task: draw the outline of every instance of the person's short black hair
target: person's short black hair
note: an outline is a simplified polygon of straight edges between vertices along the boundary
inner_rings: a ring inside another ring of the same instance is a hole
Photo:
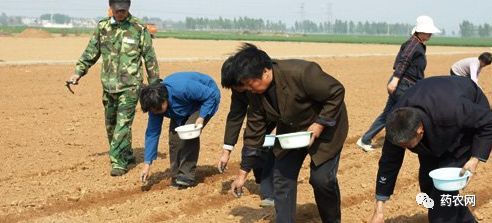
[[[404,107],[396,109],[389,114],[386,121],[386,139],[390,141],[392,144],[399,145],[403,143],[406,143],[413,139],[417,134],[417,130],[423,120],[417,108],[409,107]]]
[[[235,86],[242,85],[238,81],[235,76],[235,73],[233,69],[233,62],[234,56],[229,56],[224,62],[221,69],[221,84],[223,88],[229,89]]]
[[[477,58],[481,61],[486,65],[490,65],[492,62],[492,54],[488,52],[483,52],[485,53],[479,54],[481,55]]]
[[[244,43],[239,49],[237,53],[234,56],[233,65],[233,69],[235,73],[237,83],[245,79],[261,79],[265,68],[272,69],[272,60],[265,51],[258,49],[255,45],[248,43]]]
[[[131,0],[109,0],[109,4],[110,6],[115,3],[124,3],[131,4]]]
[[[162,109],[162,104],[166,101],[168,100],[168,92],[166,88],[163,84],[159,82],[155,82],[155,83],[143,87],[140,92],[140,102],[142,111],[145,113],[151,110],[158,110]]]

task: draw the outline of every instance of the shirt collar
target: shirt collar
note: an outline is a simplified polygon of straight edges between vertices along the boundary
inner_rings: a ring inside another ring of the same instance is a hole
[[[424,44],[424,43],[417,35],[413,35],[412,38],[416,39],[419,43]]]
[[[111,17],[110,22],[111,25],[116,25],[125,23],[129,22],[132,16],[130,13],[127,18],[123,21],[121,22],[117,22],[114,17],[114,16]]]

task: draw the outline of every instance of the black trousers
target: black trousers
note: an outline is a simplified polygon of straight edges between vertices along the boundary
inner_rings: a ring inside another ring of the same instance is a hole
[[[259,153],[259,159],[262,161],[257,163],[255,168],[253,168],[253,172],[255,177],[255,182],[260,185],[260,199],[273,199],[274,197],[273,193],[274,189],[273,180],[273,168],[275,160],[275,157],[273,153],[272,148],[263,148]]]
[[[273,169],[275,160],[275,156],[273,153],[273,148],[262,148],[259,152],[258,157],[259,155],[259,161],[257,161],[253,168],[254,178],[255,176],[255,182],[260,185],[260,199],[273,199],[274,197],[273,190],[274,192],[273,177]],[[276,123],[272,122],[267,124],[267,133],[271,133],[276,127]]]
[[[274,176],[274,189],[275,199],[276,223],[291,223],[295,222],[296,212],[297,184],[298,175],[308,151],[304,148],[303,149],[293,150],[275,160],[273,178]],[[323,223],[334,222],[341,222],[340,197],[340,193],[337,178],[337,173],[340,156],[340,152],[338,155],[320,165],[316,166],[311,161],[310,168],[310,179],[309,181],[313,188],[316,202],[321,219]]]
[[[180,180],[188,181],[190,184],[194,184],[196,179],[195,179],[197,163],[199,157],[200,143],[200,137],[194,138],[195,139],[184,140],[180,139],[177,132],[174,129],[179,126],[175,120],[171,119],[170,123],[169,132],[169,153],[170,161],[171,177],[173,180],[180,177]],[[199,111],[194,113],[187,119],[185,124],[194,124],[196,120],[199,116]],[[204,120],[204,125],[202,129],[203,130],[208,122],[208,120]]]
[[[419,182],[421,191],[425,193],[434,200],[434,206],[432,209],[428,209],[428,219],[430,223],[473,223],[477,222],[467,206],[457,206],[451,205],[450,207],[445,205],[441,207],[441,195],[447,194],[453,196],[458,195],[459,191],[441,191],[435,188],[432,181],[428,174],[432,170],[444,167],[462,167],[471,157],[470,151],[459,157],[455,157],[451,154],[447,153],[438,158],[433,156],[425,155],[419,155],[420,168],[419,171]]]

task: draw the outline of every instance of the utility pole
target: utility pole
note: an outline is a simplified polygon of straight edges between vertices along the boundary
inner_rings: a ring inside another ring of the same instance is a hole
[[[325,30],[326,32],[331,33],[333,32],[332,28],[333,26],[332,22],[333,18],[333,12],[332,10],[333,4],[332,2],[328,2],[326,6],[327,7],[326,9],[327,19],[327,23],[329,23],[329,25],[328,30]]]
[[[301,21],[304,21],[305,19],[304,15],[305,17],[304,5],[304,1],[302,4],[301,2],[300,9],[300,13]]]
[[[304,2],[302,2],[300,6],[299,13],[300,13],[300,17],[301,21],[299,21],[299,25],[301,29],[302,30],[300,30],[303,35],[305,32],[304,22],[305,18],[304,16],[305,16],[304,6]]]
[[[333,4],[334,3],[328,2],[326,6],[327,8],[326,7],[327,12],[326,10],[327,17],[327,21],[331,22],[332,20],[333,14],[332,10]]]

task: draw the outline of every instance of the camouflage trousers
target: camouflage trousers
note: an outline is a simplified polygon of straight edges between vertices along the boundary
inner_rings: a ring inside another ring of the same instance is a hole
[[[125,91],[116,93],[110,93],[103,91],[103,99],[102,99],[105,110],[105,122],[109,144],[109,154],[112,168],[122,169],[127,170],[128,164],[136,161],[133,155],[132,142],[132,135],[131,128],[135,114],[135,110],[138,100],[139,89],[130,89]]]

